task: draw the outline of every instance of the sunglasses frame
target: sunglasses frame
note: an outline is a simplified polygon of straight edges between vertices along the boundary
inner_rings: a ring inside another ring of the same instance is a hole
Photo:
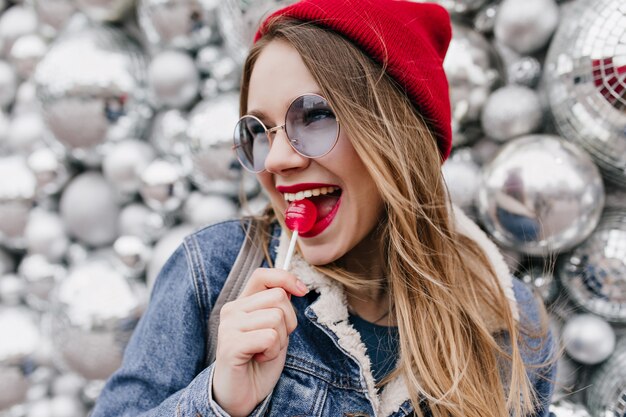
[[[244,118],[255,118],[265,130],[268,139],[270,151],[273,141],[270,135],[271,133],[275,133],[282,129],[284,131],[290,145],[294,151],[305,158],[312,159],[320,158],[331,152],[337,144],[341,128],[339,120],[335,111],[330,104],[329,100],[322,96],[316,93],[304,93],[294,98],[290,103],[285,114],[285,122],[281,125],[268,129],[262,121],[256,116],[247,114],[240,117],[235,126],[235,131],[233,134],[233,141],[237,131],[237,127]],[[332,145],[328,151],[321,155],[313,157],[305,155],[295,148],[296,139],[291,139],[286,129],[287,116],[292,107],[295,102],[305,96],[315,96],[320,98],[326,102],[333,113],[337,124],[337,133]],[[241,160],[237,152],[237,148],[244,146],[240,144],[233,144],[232,149],[237,159],[243,168],[252,173],[257,174],[266,171],[265,167],[261,171],[256,171],[247,167]]]

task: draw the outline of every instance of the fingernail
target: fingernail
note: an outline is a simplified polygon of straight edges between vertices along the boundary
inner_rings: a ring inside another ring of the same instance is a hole
[[[297,288],[302,291],[306,293],[309,291],[307,287],[304,283],[299,280],[297,280],[296,283]]]

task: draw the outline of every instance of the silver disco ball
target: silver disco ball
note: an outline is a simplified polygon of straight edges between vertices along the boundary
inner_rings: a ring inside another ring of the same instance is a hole
[[[74,267],[56,289],[53,296],[52,340],[61,363],[87,379],[106,379],[120,366],[124,349],[131,334],[145,308],[147,297],[144,285],[126,278],[112,266],[112,262],[104,259],[93,259]]]
[[[208,44],[218,38],[216,10],[220,1],[216,0],[138,0],[137,8],[139,24],[148,42],[156,49],[165,49],[172,48],[193,51]]]
[[[595,160],[606,179],[626,188],[626,11],[623,0],[578,0],[573,2],[564,16],[550,47],[545,66],[545,78],[550,104],[557,128],[563,136],[585,148]]]
[[[24,401],[31,383],[27,374],[32,372],[35,364],[33,359],[40,342],[41,337],[36,320],[31,312],[21,307],[8,307],[0,305],[0,354],[0,401],[0,412],[5,409]]]
[[[69,32],[60,37],[37,67],[34,78],[37,86],[37,94],[48,126],[56,138],[76,159],[92,161],[97,158],[92,154],[106,142],[122,140],[131,137],[141,137],[152,113],[147,103],[147,87],[146,60],[138,45],[116,28],[100,26],[90,26],[81,30]]]
[[[598,170],[587,154],[575,146],[555,136],[547,135],[531,135],[515,139],[503,146],[497,157],[483,168],[483,174],[476,203],[481,221],[491,235],[501,244],[526,254],[540,256],[567,250],[582,242],[593,231],[599,220],[604,204],[604,187]]]
[[[585,242],[562,259],[559,269],[560,280],[572,299],[584,309],[613,322],[626,322],[626,210],[610,208],[606,210],[596,229]]]
[[[622,417],[626,415],[626,339],[622,339],[618,344],[616,351],[612,357],[597,369],[593,373],[590,379],[590,386],[586,391],[587,405],[594,416],[609,417]]]
[[[563,329],[562,336],[563,343],[569,356],[580,363],[587,365],[596,365],[606,360],[615,351],[616,338],[615,331],[606,321],[599,317],[591,314],[580,314],[570,318],[569,317]]]
[[[236,198],[239,191],[240,182],[243,176],[243,171],[232,150],[232,137],[234,127],[239,117],[238,108],[238,93],[233,92],[221,95],[214,99],[199,102],[189,115],[189,123],[187,131],[189,145],[191,150],[189,157],[193,168],[190,177],[193,183],[203,192],[207,194],[218,194]]]
[[[33,0],[33,6],[39,22],[39,30],[41,34],[47,38],[54,38],[60,30],[61,31],[74,13],[76,8],[73,0]]]
[[[465,144],[476,139],[481,135],[480,120],[482,110],[492,90],[497,87],[502,78],[500,66],[496,52],[484,36],[468,27],[458,24],[452,24],[452,39],[443,66],[449,82],[452,111],[453,144],[457,146]]]
[[[439,4],[447,9],[450,13],[455,14],[463,15],[470,14],[477,11],[486,4],[488,0],[430,0],[431,2]]]
[[[257,29],[263,18],[280,8],[296,2],[293,0],[259,0],[251,1],[229,0],[223,0],[219,2],[218,14],[220,30],[224,40],[225,48],[240,65],[242,65],[249,50],[252,45],[253,39]]]
[[[567,400],[559,400],[549,406],[550,417],[591,417],[591,415],[584,405],[575,403]]]
[[[14,249],[25,249],[24,233],[29,217],[30,211],[34,204],[34,200],[36,187],[36,180],[32,172],[29,170],[23,157],[19,156],[10,156],[6,157],[0,157],[0,243]]]

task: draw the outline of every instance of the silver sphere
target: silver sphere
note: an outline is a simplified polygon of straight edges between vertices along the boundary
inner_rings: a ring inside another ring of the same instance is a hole
[[[167,213],[172,212],[180,208],[188,195],[189,189],[188,183],[181,166],[174,162],[162,159],[156,159],[148,165],[141,175],[141,186],[139,192],[147,206],[154,210]]]
[[[472,218],[474,215],[474,203],[480,181],[481,170],[474,157],[472,151],[468,148],[456,149],[442,167],[442,172],[453,203],[460,207],[467,214]]]
[[[232,135],[233,129],[239,117],[238,108],[238,94],[233,92],[224,94],[212,100],[200,102],[192,111],[189,117],[189,126],[187,132],[189,139],[191,164],[193,168],[190,177],[192,182],[205,194],[219,194],[234,198],[238,195],[243,170],[237,161],[232,151]]]
[[[31,153],[36,149],[45,145],[46,126],[41,114],[34,112],[16,114],[9,124],[7,139],[7,146],[15,153],[20,153],[26,155]]]
[[[66,279],[60,283],[55,294],[55,303],[53,325],[53,343],[64,364],[75,372],[88,379],[106,379],[120,366],[124,348],[137,322],[144,311],[147,297],[144,286],[121,275],[110,263],[103,260],[92,260],[74,267]]]
[[[532,88],[536,87],[542,75],[542,65],[535,57],[525,56],[514,61],[507,65],[507,82],[509,83],[516,84]]]
[[[216,17],[216,8],[220,2],[216,0],[138,0],[137,9],[140,27],[149,43],[156,49],[165,49],[172,48],[192,51],[204,46],[217,39],[218,35]]]
[[[473,26],[479,33],[487,35],[492,33],[495,26],[495,21],[497,14],[499,4],[488,4],[477,12],[473,19]]]
[[[127,139],[112,145],[107,154],[105,155],[102,166],[105,178],[123,195],[132,195],[138,192],[141,185],[140,175],[156,157],[153,147],[144,141],[133,139]]]
[[[39,113],[40,111],[39,104],[36,95],[36,86],[32,80],[28,80],[21,83],[18,88],[16,94],[14,103],[11,111],[14,116],[23,113]]]
[[[92,158],[94,149],[109,141],[117,141],[131,137],[141,137],[152,113],[147,104],[146,67],[145,58],[138,45],[120,31],[111,27],[95,26],[80,30],[68,32],[56,42],[38,66],[34,76],[37,87],[37,93],[46,122],[57,140],[66,147],[72,156],[80,160]]]
[[[73,0],[32,0],[33,4],[34,10],[38,18],[40,34],[49,39],[56,37],[57,33],[61,31],[74,13],[76,8]]]
[[[62,265],[51,263],[45,256],[38,254],[26,255],[18,268],[18,274],[22,277],[26,284],[26,290],[25,299],[28,305],[32,308],[39,311],[47,311],[50,307],[50,295],[55,286],[66,276],[66,270]]]
[[[145,272],[146,266],[150,258],[150,249],[142,239],[137,236],[132,236],[131,235],[118,237],[113,244],[113,250],[115,253],[116,260],[122,269],[122,272],[128,276],[137,278]]]
[[[549,406],[550,417],[592,417],[588,410],[584,405],[568,401],[563,399],[558,401],[554,403]]]
[[[50,148],[42,147],[33,151],[27,158],[27,165],[35,177],[37,185],[36,188],[38,194],[46,196],[52,195],[57,193],[64,187],[68,180],[70,173],[66,161]]]
[[[37,27],[37,18],[33,10],[29,7],[17,5],[5,10],[0,17],[0,54],[5,57],[8,57],[12,47],[17,39],[25,35],[36,33]]]
[[[259,0],[246,2],[242,2],[237,0],[224,0],[219,2],[218,17],[218,22],[220,26],[220,31],[224,39],[225,50],[230,53],[239,65],[242,65],[249,50],[252,44],[253,38],[260,21],[263,17],[268,15],[279,8],[286,6],[295,2],[295,0]]]
[[[0,106],[5,109],[11,105],[14,101],[17,89],[17,82],[18,84],[17,76],[14,70],[10,64],[5,61],[0,61]]]
[[[225,53],[221,47],[217,45],[208,45],[198,50],[195,60],[195,64],[201,74],[206,76],[210,76],[213,67]]]
[[[119,217],[119,225],[120,235],[126,235],[137,236],[147,243],[152,243],[161,237],[173,223],[162,214],[152,210],[142,204],[134,203],[123,208]]]
[[[606,360],[615,350],[616,338],[615,332],[607,322],[601,318],[590,314],[583,314],[572,317],[568,320],[564,327],[562,337],[565,348],[570,357],[583,364],[588,365],[596,365]]]
[[[66,253],[69,245],[69,241],[63,220],[57,213],[44,210],[40,208],[36,208],[31,211],[24,233],[28,253],[42,255],[51,262],[58,262],[62,260]]]
[[[28,168],[23,157],[19,156],[11,156],[9,157],[0,157],[0,242],[9,247],[15,249],[23,249],[25,245],[24,238],[24,232],[29,216],[30,211],[34,203],[36,181],[32,173]]]
[[[604,187],[598,170],[587,154],[575,146],[555,136],[545,135],[532,135],[516,139],[504,145],[497,157],[483,168],[483,175],[477,200],[479,217],[489,233],[501,244],[526,254],[541,256],[570,249],[586,239],[598,223],[604,204]]]
[[[604,417],[619,417],[624,415],[625,407],[624,398],[626,398],[626,339],[622,338],[616,347],[614,354],[604,363],[594,370],[589,382],[589,387],[586,391],[586,402],[592,415]]]
[[[151,250],[141,238],[136,236],[127,235],[121,236],[114,242],[113,247],[115,255],[115,260],[121,271],[125,275],[134,278],[139,278],[145,271],[146,267],[151,255]]]
[[[41,336],[33,314],[24,308],[0,306],[0,332],[3,336],[0,340],[0,385],[2,389],[0,393],[0,410],[6,409],[25,400],[30,381],[24,373],[36,350]]]
[[[22,304],[22,301],[26,293],[26,285],[21,277],[14,274],[5,274],[0,276],[0,304],[4,306],[17,306]]]
[[[455,146],[462,145],[474,140],[480,136],[481,132],[479,124],[481,112],[491,92],[499,83],[502,78],[499,68],[498,58],[493,48],[484,36],[469,28],[458,24],[452,24],[453,36],[443,65],[449,82],[452,107],[452,118],[453,142]]]
[[[199,228],[208,225],[231,219],[236,219],[238,212],[238,207],[232,200],[218,195],[207,195],[197,192],[192,192],[186,201],[183,210],[183,221]]]
[[[544,77],[550,104],[556,127],[562,136],[578,144],[590,153],[606,179],[626,189],[626,102],[623,92],[624,84],[624,52],[626,25],[612,22],[623,22],[626,17],[626,11],[621,0],[582,0],[571,3],[571,8],[564,17],[552,42],[546,58]]]
[[[241,71],[237,63],[231,56],[223,55],[215,62],[210,67],[210,76],[217,84],[219,91],[224,92],[238,90],[240,86]]]
[[[486,135],[495,140],[502,142],[518,136],[529,134],[537,131],[541,127],[543,116],[541,104],[537,95],[532,89],[522,86],[510,85],[501,88],[492,93],[484,106],[481,118],[483,129]]]
[[[584,309],[602,317],[611,322],[626,322],[626,210],[615,208],[606,209],[599,224],[590,237],[569,254],[561,259],[561,264],[558,270],[560,280],[572,300]]]
[[[13,64],[18,75],[23,79],[28,79],[33,73],[36,66],[46,53],[48,48],[47,44],[38,34],[29,34],[18,38],[14,43],[9,54],[9,59]]]
[[[184,237],[196,231],[193,226],[186,224],[182,224],[168,230],[166,234],[158,241],[154,247],[152,257],[148,265],[146,277],[147,285],[148,289],[151,290],[157,277],[163,266],[179,245],[183,243]]]
[[[149,66],[148,71],[151,98],[155,107],[184,108],[192,104],[195,100],[198,94],[198,89],[200,81],[200,77],[193,59],[186,53],[172,50],[161,52],[154,56]]]
[[[555,0],[528,0],[524,1],[512,0],[504,0],[500,6],[496,18],[494,32],[496,39],[508,45],[519,53],[524,54],[529,54],[537,51],[546,45],[559,23],[559,10]]]
[[[73,179],[65,189],[60,200],[60,213],[70,234],[89,245],[96,246],[109,245],[118,235],[117,231],[119,212],[119,208],[115,200],[115,193],[112,187],[100,173],[87,171]]]
[[[77,8],[95,21],[104,22],[117,22],[123,19],[132,9],[135,4],[135,0],[75,0]]]
[[[162,155],[168,155],[177,157],[188,156],[190,151],[186,132],[188,125],[186,115],[179,110],[173,109],[161,112],[157,114],[154,120],[150,137],[150,142],[157,150]]]

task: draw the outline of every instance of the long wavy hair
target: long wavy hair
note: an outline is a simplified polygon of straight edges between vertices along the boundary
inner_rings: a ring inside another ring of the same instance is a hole
[[[337,34],[312,23],[280,17],[271,21],[264,36],[253,46],[245,62],[241,87],[240,114],[246,114],[251,72],[262,49],[275,38],[285,40],[295,48],[336,112],[356,151],[363,161],[381,193],[386,208],[378,232],[385,243],[386,275],[378,280],[356,276],[343,268],[339,261],[315,268],[350,289],[384,289],[389,297],[391,320],[399,325],[400,359],[395,370],[376,385],[382,386],[398,375],[403,375],[417,417],[425,416],[419,405],[425,399],[434,417],[524,416],[531,413],[538,402],[526,372],[529,365],[523,362],[520,349],[523,333],[533,337],[545,337],[548,331],[545,309],[540,332],[523,328],[513,317],[509,302],[486,255],[473,240],[457,232],[450,214],[450,198],[441,171],[441,158],[432,132],[402,89],[385,71],[384,66],[375,62],[349,41]],[[508,333],[511,343],[510,352],[499,344],[496,334],[491,334],[481,314],[486,307]],[[270,206],[259,219],[268,224],[277,219],[283,223]]]

